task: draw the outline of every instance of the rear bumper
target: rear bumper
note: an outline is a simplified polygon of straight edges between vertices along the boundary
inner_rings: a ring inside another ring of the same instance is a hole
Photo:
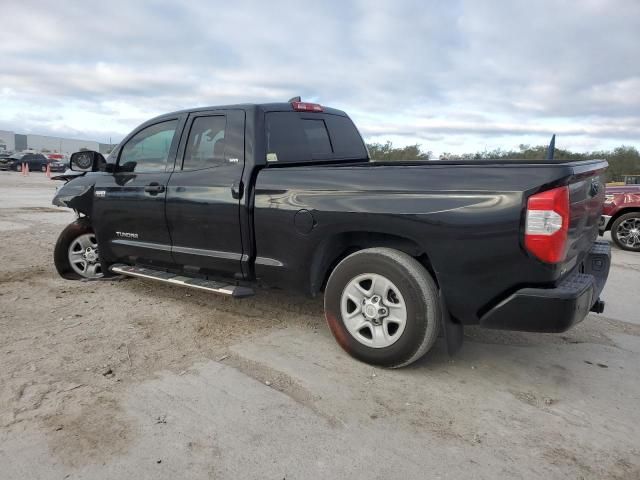
[[[582,268],[578,268],[554,288],[524,288],[512,294],[480,318],[480,325],[487,328],[536,332],[563,332],[580,322],[591,311],[603,312],[604,302],[599,300],[599,296],[606,282],[610,266],[610,246],[608,242],[596,241],[582,265]]]

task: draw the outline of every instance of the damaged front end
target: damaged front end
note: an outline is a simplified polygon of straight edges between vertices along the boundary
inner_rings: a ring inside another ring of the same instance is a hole
[[[71,208],[79,214],[86,216],[91,216],[93,205],[94,188],[96,179],[94,175],[86,174],[81,175],[75,175],[71,177],[65,175],[54,178],[68,182],[57,190],[52,202],[55,206]]]

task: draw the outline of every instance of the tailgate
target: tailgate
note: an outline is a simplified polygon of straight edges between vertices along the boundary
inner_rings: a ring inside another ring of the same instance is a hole
[[[574,167],[574,174],[569,181],[570,221],[569,225],[566,264],[571,267],[581,262],[590,250],[598,235],[598,226],[605,196],[605,183],[604,172],[607,166],[605,161],[585,162]]]

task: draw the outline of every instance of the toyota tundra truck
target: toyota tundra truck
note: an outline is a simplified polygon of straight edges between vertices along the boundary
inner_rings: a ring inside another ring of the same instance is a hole
[[[582,320],[591,311],[601,313],[605,303],[599,298],[610,269],[610,244],[596,240],[605,192],[603,182],[607,161],[594,160],[573,162],[541,160],[374,162],[352,120],[342,111],[297,99],[284,103],[238,105],[192,109],[166,114],[145,122],[130,133],[106,158],[96,152],[76,152],[69,165],[78,175],[59,189],[52,203],[76,210],[79,218],[63,230],[55,246],[54,259],[58,274],[67,279],[89,279],[122,274],[240,298],[255,294],[256,287],[275,287],[313,296],[323,294],[326,321],[338,344],[353,357],[371,364],[392,367],[408,365],[427,353],[441,332],[451,353],[460,346],[464,325],[532,332],[563,332]]]

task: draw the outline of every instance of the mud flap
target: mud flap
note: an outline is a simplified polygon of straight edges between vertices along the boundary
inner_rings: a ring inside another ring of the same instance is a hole
[[[439,291],[439,299],[442,316],[442,324],[447,347],[448,355],[454,355],[462,346],[464,333],[462,324],[459,323],[453,320],[450,315],[443,296],[442,291]]]

